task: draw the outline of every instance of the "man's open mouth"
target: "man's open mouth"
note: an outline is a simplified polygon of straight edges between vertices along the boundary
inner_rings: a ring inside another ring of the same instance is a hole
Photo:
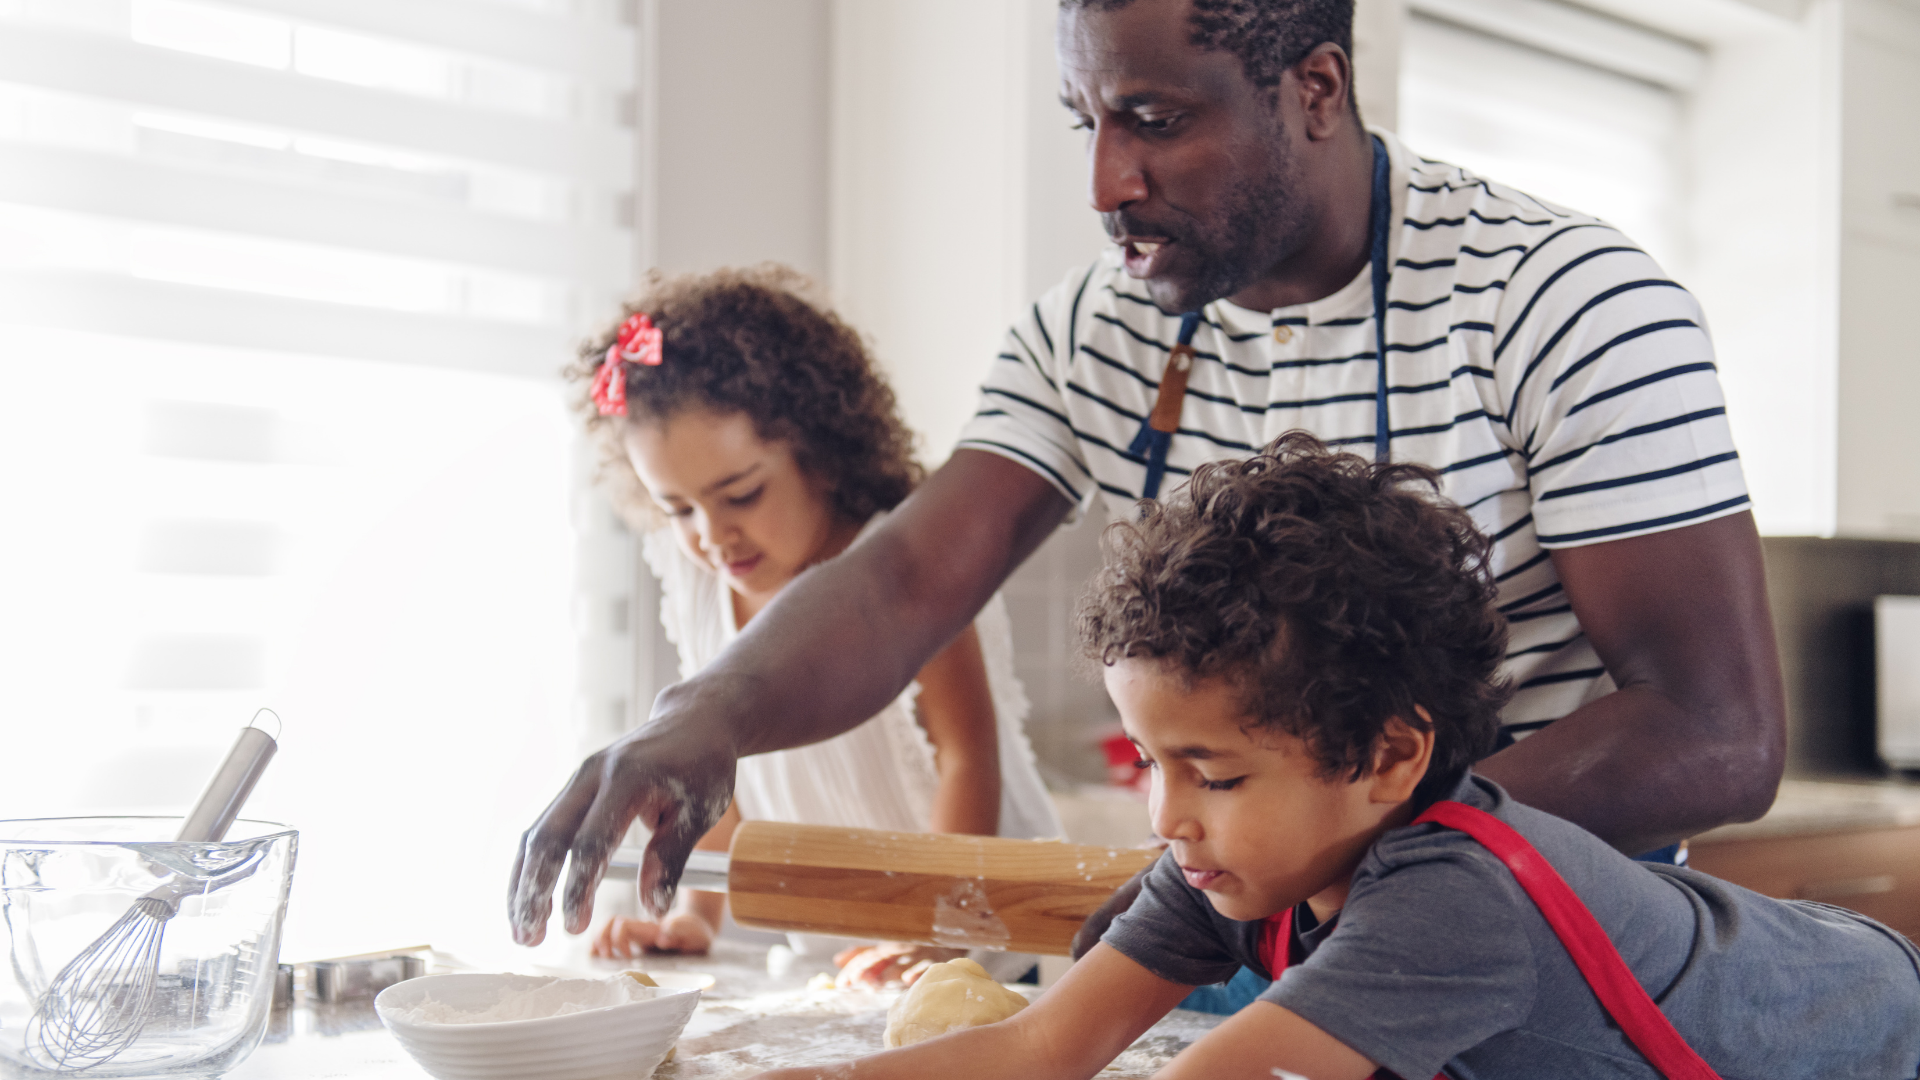
[[[1128,236],[1119,240],[1127,273],[1136,278],[1146,278],[1154,276],[1163,263],[1167,250],[1173,242],[1166,238],[1144,238]]]

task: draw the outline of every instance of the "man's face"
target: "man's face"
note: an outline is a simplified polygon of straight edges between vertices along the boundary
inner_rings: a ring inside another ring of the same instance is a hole
[[[1286,123],[1283,114],[1291,72],[1277,94],[1257,87],[1246,78],[1239,58],[1226,51],[1202,51],[1189,43],[1189,0],[1138,0],[1113,12],[1074,9],[1061,13],[1057,35],[1063,102],[1089,132],[1090,197],[1110,236],[1122,246],[1128,275],[1143,280],[1155,304],[1168,313],[1185,312],[1239,292],[1301,248],[1313,222],[1313,209],[1303,192],[1294,138],[1300,125]]]

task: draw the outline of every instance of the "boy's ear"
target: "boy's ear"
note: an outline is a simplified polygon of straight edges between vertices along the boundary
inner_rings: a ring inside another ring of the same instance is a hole
[[[1377,803],[1400,803],[1408,801],[1428,770],[1434,745],[1433,722],[1425,707],[1415,705],[1415,711],[1426,724],[1426,730],[1421,730],[1396,717],[1389,719],[1375,745],[1370,801]]]

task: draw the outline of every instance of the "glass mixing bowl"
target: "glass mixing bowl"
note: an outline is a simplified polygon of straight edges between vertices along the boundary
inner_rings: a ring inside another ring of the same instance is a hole
[[[268,1021],[298,833],[275,823],[239,819],[229,831],[240,837],[216,843],[173,842],[181,819],[158,816],[0,820],[0,1032],[0,1077],[211,1077],[234,1067],[258,1046]]]

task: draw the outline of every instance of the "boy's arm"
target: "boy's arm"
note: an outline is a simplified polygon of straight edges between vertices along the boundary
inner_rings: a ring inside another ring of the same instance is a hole
[[[777,1070],[760,1074],[757,1080],[920,1080],[927,1077],[966,1077],[970,1080],[1084,1080],[1096,1074],[1184,998],[1192,987],[1163,980],[1109,945],[1097,945],[1036,1002],[1007,1021],[955,1032],[927,1041],[842,1063]]]
[[[1367,1080],[1379,1066],[1292,1011],[1267,1001],[1255,1001],[1179,1054],[1168,1066],[1155,1074],[1155,1080],[1218,1080],[1241,1077],[1268,1078],[1291,1074],[1311,1080]]]

